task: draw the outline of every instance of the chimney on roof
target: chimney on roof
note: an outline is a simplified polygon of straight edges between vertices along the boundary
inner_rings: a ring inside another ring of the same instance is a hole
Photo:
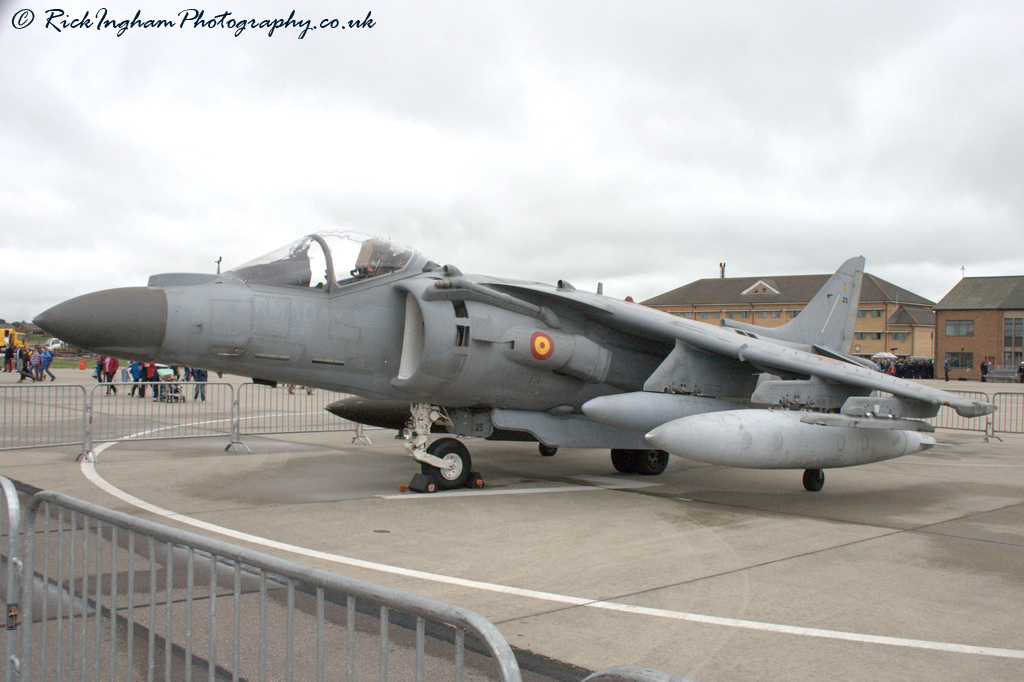
[[[725,278],[725,274],[726,264],[727,263],[723,262],[719,264],[720,268],[720,278]]]

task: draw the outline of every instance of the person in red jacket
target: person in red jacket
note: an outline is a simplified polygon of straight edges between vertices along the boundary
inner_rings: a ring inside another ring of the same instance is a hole
[[[103,370],[106,381],[108,385],[106,395],[110,395],[112,391],[116,396],[117,392],[117,388],[113,385],[114,377],[119,367],[119,361],[113,357],[107,357],[104,361],[104,365]]]

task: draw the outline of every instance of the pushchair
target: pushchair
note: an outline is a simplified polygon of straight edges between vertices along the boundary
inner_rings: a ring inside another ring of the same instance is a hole
[[[159,377],[159,382],[156,387],[157,393],[155,400],[162,402],[184,402],[184,397],[181,390],[180,384],[178,384],[176,375],[168,368],[160,368],[156,371]]]

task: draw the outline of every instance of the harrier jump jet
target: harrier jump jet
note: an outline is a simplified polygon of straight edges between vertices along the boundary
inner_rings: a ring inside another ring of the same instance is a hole
[[[696,461],[737,467],[804,470],[803,485],[810,491],[823,487],[823,469],[864,464],[918,452],[935,444],[927,420],[945,404],[967,418],[991,413],[996,406],[879,373],[871,364],[849,355],[865,259],[846,261],[798,316],[780,328],[768,329],[727,320],[718,328],[627,302],[577,290],[565,280],[551,285],[463,273],[389,241],[353,232],[324,232],[308,236],[222,274],[164,274],[151,276],[147,286],[106,290],[77,297],[41,313],[33,322],[64,341],[108,355],[200,367],[270,382],[286,382],[350,393],[356,396],[330,405],[329,411],[361,423],[403,429],[409,454],[420,464],[424,489],[452,489],[471,481],[469,450],[455,436],[538,441],[542,455],[552,455],[558,447],[608,448],[617,471],[656,476],[666,468],[669,452]]]

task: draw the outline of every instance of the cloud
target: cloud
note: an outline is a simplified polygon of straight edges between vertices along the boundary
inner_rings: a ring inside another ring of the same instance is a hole
[[[29,318],[51,304],[91,289],[142,284],[154,271],[212,271],[219,256],[228,268],[314,230],[350,226],[394,238],[469,271],[549,281],[563,277],[584,289],[604,280],[608,293],[646,298],[716,272],[723,260],[733,275],[828,273],[851,255],[865,254],[869,271],[936,301],[954,284],[963,264],[969,275],[1021,273],[1024,263],[1012,254],[1024,213],[1024,138],[1018,131],[1024,108],[1024,10],[1013,3],[860,3],[849,6],[804,2],[762,4],[667,2],[633,3],[393,3],[359,6],[307,1],[294,6],[299,18],[375,18],[373,29],[274,33],[182,28],[109,32],[10,27],[15,5],[0,3],[0,200],[0,258],[19,265],[0,306],[6,319]],[[283,13],[276,3],[258,2],[234,9],[235,17],[273,18]],[[174,17],[182,8],[163,1],[146,6],[145,16]],[[137,7],[107,5],[111,14],[131,16]],[[48,6],[27,1],[40,22]]]

